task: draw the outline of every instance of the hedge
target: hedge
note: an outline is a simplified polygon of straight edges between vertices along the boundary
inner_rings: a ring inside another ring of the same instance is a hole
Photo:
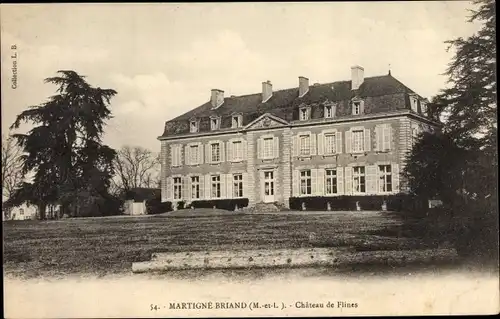
[[[247,207],[249,202],[248,198],[240,198],[238,199],[230,199],[208,200],[202,200],[192,201],[189,206],[195,208],[212,208],[214,207],[219,209],[230,210],[235,210],[236,206],[239,208]]]
[[[378,195],[356,196],[342,196],[320,197],[316,196],[304,197],[292,197],[289,199],[290,209],[297,210],[302,210],[302,204],[305,203],[305,209],[313,211],[318,210],[327,210],[328,206],[330,202],[330,209],[335,211],[346,210],[357,210],[357,205],[355,204],[359,202],[360,210],[380,210],[384,201],[386,202],[387,210],[396,211],[420,211],[423,209],[427,209],[428,205],[426,200],[409,195],[403,194],[399,194],[397,195]]]
[[[160,214],[165,212],[172,211],[172,203],[170,202],[161,202],[161,199],[157,198],[152,199],[146,200],[146,210],[147,214]]]

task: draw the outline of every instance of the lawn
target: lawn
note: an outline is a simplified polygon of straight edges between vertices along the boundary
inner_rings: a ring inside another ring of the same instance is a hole
[[[383,212],[346,212],[279,214],[223,214],[216,216],[198,216],[192,212],[187,216],[183,216],[179,213],[173,215],[137,217],[93,218],[68,219],[55,221],[14,221],[4,222],[4,274],[16,276],[31,277],[74,274],[92,274],[100,275],[130,273],[132,262],[149,260],[153,252],[201,250],[318,247],[350,247],[359,250],[392,250],[436,247],[435,243],[420,232],[421,239],[407,221],[403,227],[402,219],[398,214]]]

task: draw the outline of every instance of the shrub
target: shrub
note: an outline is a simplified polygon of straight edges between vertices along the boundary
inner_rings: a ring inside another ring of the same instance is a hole
[[[147,214],[159,214],[164,213],[170,211],[172,211],[172,203],[170,202],[161,202],[161,199],[157,198],[152,199],[146,200],[146,210]]]
[[[230,199],[208,200],[199,200],[191,202],[190,206],[196,208],[211,208],[215,207],[219,209],[230,210],[235,210],[236,205],[240,209],[244,207],[247,207],[249,202],[248,198],[241,198],[237,199]]]

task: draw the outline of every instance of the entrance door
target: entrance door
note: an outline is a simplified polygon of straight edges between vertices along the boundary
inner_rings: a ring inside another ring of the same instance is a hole
[[[263,182],[263,190],[264,190],[263,194],[264,196],[263,201],[267,203],[272,202],[274,202],[274,184],[275,186],[274,179],[274,171],[264,171],[263,174],[264,175]]]

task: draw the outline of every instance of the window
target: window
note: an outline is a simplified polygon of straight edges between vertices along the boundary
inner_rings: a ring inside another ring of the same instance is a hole
[[[299,138],[299,145],[300,155],[310,155],[310,135],[300,135]]]
[[[211,161],[214,162],[219,162],[221,161],[220,144],[218,143],[215,143],[211,144]]]
[[[237,174],[233,175],[233,197],[243,197],[243,178],[242,174]]]
[[[221,196],[221,190],[220,175],[215,175],[211,176],[211,197],[214,198],[220,198]]]
[[[362,130],[356,130],[352,131],[352,146],[353,144],[352,151],[355,152],[362,152],[364,149],[364,131]]]
[[[182,197],[182,181],[181,177],[174,177],[173,180],[174,196],[174,200],[180,200]]]
[[[309,109],[307,108],[300,108],[299,113],[300,117],[299,117],[301,121],[308,120],[309,118]]]
[[[172,161],[171,165],[174,166],[181,166],[182,164],[182,146],[180,145],[172,145],[171,149],[172,155],[171,157]]]
[[[272,137],[268,137],[263,139],[263,149],[262,147],[263,154],[263,158],[273,158],[274,144],[274,138]]]
[[[211,122],[210,120],[211,126],[211,130],[218,130],[220,127],[220,119],[218,118],[211,118]]]
[[[324,108],[324,117],[327,118],[333,118],[334,116],[334,109],[333,105],[326,105]]]
[[[200,180],[199,176],[192,176],[191,179],[191,198],[194,199],[199,199],[200,197]]]
[[[417,112],[417,109],[418,99],[415,95],[411,95],[410,98],[411,109],[413,112]]]
[[[337,180],[336,169],[327,169],[326,172],[326,194],[336,194],[337,192]]]
[[[419,133],[419,128],[417,127],[413,127],[412,130],[412,145],[415,145],[417,143],[419,135],[420,131]]]
[[[300,195],[309,195],[312,193],[311,184],[311,171],[309,170],[302,170],[304,171],[300,171]]]
[[[199,162],[199,152],[198,145],[191,145],[190,148],[189,152],[190,158],[190,163],[193,164],[198,164]]]
[[[198,122],[196,120],[192,120],[190,123],[190,132],[193,133],[194,133],[198,132]]]
[[[324,138],[325,146],[324,144],[325,150],[325,154],[332,154],[336,153],[336,137],[335,133],[324,134]]]
[[[353,108],[352,113],[354,115],[359,115],[361,112],[361,102],[359,101],[355,101],[357,102],[353,102],[352,107]]]
[[[236,115],[232,117],[232,128],[238,128],[242,126],[242,116],[240,115]]]
[[[237,161],[242,160],[243,158],[243,143],[240,141],[233,141],[232,146],[232,160]]]
[[[24,215],[24,209],[21,208],[19,212],[20,212],[20,215]]]
[[[362,166],[358,166],[353,168],[353,186],[354,192],[361,193],[362,193],[366,192],[365,185],[365,168]]]
[[[392,180],[391,165],[379,165],[379,192],[391,192],[392,190]]]
[[[427,115],[427,103],[423,101],[421,101],[421,110],[424,115]]]

